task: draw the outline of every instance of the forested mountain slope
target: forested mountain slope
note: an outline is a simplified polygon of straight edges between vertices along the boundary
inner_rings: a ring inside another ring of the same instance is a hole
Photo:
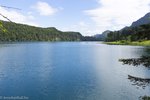
[[[3,31],[3,28],[0,32],[0,41],[80,41],[82,39],[82,35],[78,32],[64,32],[60,31],[53,27],[45,28],[37,27],[26,25],[14,23],[11,22],[1,21],[3,26],[4,27],[6,31]]]

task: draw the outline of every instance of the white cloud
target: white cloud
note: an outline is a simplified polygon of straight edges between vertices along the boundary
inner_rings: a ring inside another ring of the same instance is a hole
[[[100,7],[94,9],[88,10],[85,11],[85,13],[91,17],[91,18],[96,24],[97,30],[98,28],[100,32],[110,29],[108,30],[117,30],[123,28],[123,27],[131,25],[132,22],[137,20],[138,19],[143,16],[150,11],[150,5],[149,7],[150,1],[150,0],[98,0],[98,2],[100,5]]]
[[[32,7],[32,8],[36,9],[40,14],[41,15],[46,16],[50,16],[54,14],[59,10],[55,8],[54,8],[47,3],[45,2],[39,1],[36,3],[37,4]]]
[[[85,36],[91,36],[95,34],[99,33],[99,29],[95,28],[97,27],[92,27],[91,24],[83,21],[79,21],[81,22],[77,22],[76,24],[72,25],[69,26],[64,28],[60,28],[61,30],[66,31],[74,31],[79,32],[79,30],[81,34]]]
[[[5,9],[2,7],[0,7],[0,13],[5,16],[9,18],[11,21],[18,23],[28,24],[31,25],[38,26],[38,24],[34,22],[34,18],[35,20],[34,16],[33,16],[30,14],[25,15],[21,13],[14,10],[9,10]],[[0,20],[3,20],[8,21],[6,19],[1,16],[0,15]]]

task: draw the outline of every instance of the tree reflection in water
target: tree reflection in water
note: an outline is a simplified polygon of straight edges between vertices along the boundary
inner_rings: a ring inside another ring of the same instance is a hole
[[[145,87],[150,85],[150,79],[143,78],[131,76],[132,75],[128,75],[128,79],[131,80],[129,81],[134,83],[131,85],[136,85],[138,87],[143,87],[141,88],[145,89]]]
[[[141,96],[140,95],[139,100],[150,100],[150,97],[146,96]]]
[[[144,67],[149,69],[150,71],[150,56],[141,56],[140,58],[136,58],[124,59],[119,59],[119,61],[123,63],[123,65],[127,64],[130,65],[138,67],[138,66],[142,65]],[[135,85],[137,88],[142,87],[144,89],[146,88],[144,87],[150,86],[150,78],[145,78],[137,77],[130,75],[128,75],[128,80],[129,78],[130,82],[134,83],[131,85]],[[148,96],[140,96],[139,99],[142,100],[150,100],[150,97]]]
[[[150,56],[142,56],[141,58],[137,58],[125,59],[120,59],[118,60],[124,64],[132,65],[138,67],[140,65],[142,65],[150,70]]]

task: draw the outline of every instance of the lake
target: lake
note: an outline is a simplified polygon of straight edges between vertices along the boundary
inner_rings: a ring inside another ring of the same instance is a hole
[[[150,70],[146,68],[141,65],[139,67],[135,67],[131,65],[125,64],[119,61],[119,59],[138,58],[144,55],[150,55],[150,47],[134,46],[127,46],[109,45],[103,44],[99,42],[24,42],[22,43],[1,43],[0,46],[0,99],[11,99],[15,98],[18,100],[80,100],[138,100],[140,96],[150,95],[150,86],[145,86],[144,88],[134,85],[131,80],[128,79],[128,75],[146,78],[150,78]]]

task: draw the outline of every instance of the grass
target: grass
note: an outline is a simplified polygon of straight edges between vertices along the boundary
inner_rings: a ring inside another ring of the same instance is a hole
[[[128,45],[141,46],[150,46],[150,40],[136,41],[132,42],[123,40],[119,41],[109,42],[105,42],[106,44],[113,45]]]

